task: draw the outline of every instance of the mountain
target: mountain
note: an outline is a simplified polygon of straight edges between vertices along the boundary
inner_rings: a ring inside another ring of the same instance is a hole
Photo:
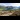
[[[5,10],[12,10],[13,8],[13,6],[8,6],[3,9]]]
[[[9,10],[13,9],[13,6],[7,6],[6,9]]]
[[[18,7],[8,6],[3,9],[5,10],[17,10],[18,8],[18,11],[20,7]]]

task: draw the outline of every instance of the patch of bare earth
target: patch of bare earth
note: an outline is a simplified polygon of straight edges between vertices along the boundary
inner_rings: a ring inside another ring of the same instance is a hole
[[[14,12],[4,11],[0,11],[0,16],[7,16],[12,15],[15,11]]]
[[[16,11],[11,15],[9,16],[19,16],[20,15],[20,11]]]

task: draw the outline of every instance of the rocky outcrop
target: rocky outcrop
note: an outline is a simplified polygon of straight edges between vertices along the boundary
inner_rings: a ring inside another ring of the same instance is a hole
[[[19,16],[20,15],[20,11],[16,11],[11,15],[9,16]]]

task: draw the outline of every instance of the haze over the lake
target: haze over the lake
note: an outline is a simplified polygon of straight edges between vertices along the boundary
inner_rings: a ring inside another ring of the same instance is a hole
[[[16,7],[14,6],[19,7],[20,5],[20,3],[0,3],[0,5],[5,6],[13,6]]]

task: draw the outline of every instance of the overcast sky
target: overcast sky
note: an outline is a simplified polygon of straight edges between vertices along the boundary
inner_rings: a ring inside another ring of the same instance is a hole
[[[5,6],[15,6],[19,7],[20,5],[20,3],[0,3],[0,5]]]

